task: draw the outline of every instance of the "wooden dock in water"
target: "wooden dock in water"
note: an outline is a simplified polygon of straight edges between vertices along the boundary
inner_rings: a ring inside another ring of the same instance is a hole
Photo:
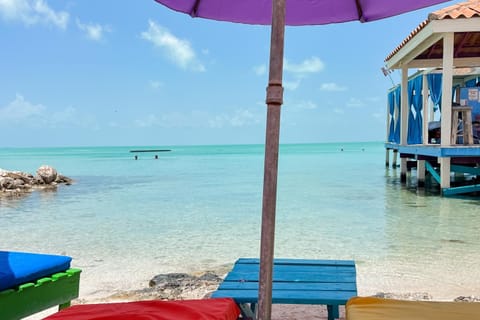
[[[134,150],[130,150],[130,153],[155,153],[168,152],[173,151],[170,149],[136,149]],[[138,156],[139,155],[135,154],[134,159],[137,160],[138,160]],[[158,154],[155,154],[154,158],[157,159],[158,159]]]

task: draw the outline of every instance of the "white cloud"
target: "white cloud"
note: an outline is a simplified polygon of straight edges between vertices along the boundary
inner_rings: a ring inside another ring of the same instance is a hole
[[[234,127],[243,127],[252,125],[260,123],[262,118],[260,115],[246,109],[238,109],[232,114],[224,114],[218,115],[210,119],[208,123],[211,128]]]
[[[208,117],[206,113],[193,111],[190,113],[172,112],[161,114],[163,115],[158,116],[154,114],[150,114],[143,118],[138,119],[134,121],[134,126],[143,128],[150,127],[175,128],[192,128],[205,127],[208,121]]]
[[[385,119],[385,113],[379,112],[374,112],[373,114],[372,112],[372,117],[376,119],[383,119],[381,120]]]
[[[362,100],[355,98],[350,98],[347,103],[348,108],[349,107],[358,108],[362,107],[366,105]]]
[[[260,114],[247,109],[238,109],[231,113],[224,113],[213,115],[207,112],[193,111],[190,113],[172,112],[163,114],[159,116],[154,114],[150,114],[143,118],[134,121],[134,126],[138,127],[142,127],[187,128],[212,128],[235,127],[243,127],[257,124],[263,121],[264,117]]]
[[[148,30],[141,33],[142,38],[150,42],[156,47],[161,49],[167,56],[172,61],[183,69],[190,69],[196,71],[205,71],[205,67],[198,60],[195,52],[187,40],[183,40],[178,38],[165,28],[150,20]]]
[[[110,127],[113,128],[118,128],[122,126],[118,123],[119,122],[114,121],[110,121],[106,124]]]
[[[76,108],[69,106],[62,110],[51,113],[51,116],[45,117],[48,126],[54,128],[60,127],[64,127],[72,125],[79,127],[87,127],[89,128],[96,127],[95,119],[90,116],[80,114]]]
[[[13,122],[16,123],[34,118],[42,115],[46,108],[40,104],[35,105],[25,100],[22,95],[17,94],[15,100],[14,100],[4,107],[0,108],[0,121],[5,123],[9,123]]]
[[[285,89],[290,90],[292,91],[297,89],[299,86],[301,81],[299,80],[301,79],[298,79],[294,81],[283,81],[283,85]]]
[[[106,25],[102,25],[95,23],[81,23],[79,19],[78,18],[76,22],[78,28],[85,33],[87,38],[94,41],[102,41],[106,32],[111,32],[111,28],[110,27]]]
[[[266,65],[260,65],[253,67],[253,69],[254,73],[258,76],[261,76],[266,74],[266,69],[267,71]]]
[[[344,114],[345,112],[343,109],[339,108],[337,108],[337,107],[333,109],[333,112],[339,114]]]
[[[317,57],[312,57],[310,58],[305,60],[298,64],[295,64],[291,63],[285,59],[284,62],[284,70],[287,72],[295,73],[296,74],[303,75],[311,73],[317,73],[323,70],[324,68],[324,63]]]
[[[0,0],[0,15],[4,20],[11,21],[19,21],[28,26],[33,25],[40,24],[53,25],[61,29],[66,29],[69,19],[69,13],[65,11],[56,11],[49,7],[49,5],[43,0]]]
[[[155,115],[151,114],[142,119],[137,119],[134,121],[134,125],[138,127],[149,127],[154,126],[161,125],[161,120]]]
[[[150,81],[149,86],[150,84],[150,87],[156,90],[161,88],[162,86],[163,88],[163,83],[159,81]]]
[[[7,125],[16,125],[20,124],[25,127],[46,128],[69,127],[73,126],[80,127],[86,127],[91,128],[96,127],[96,121],[94,117],[81,114],[73,107],[66,107],[65,109],[58,111],[51,111],[41,104],[34,104],[28,101],[21,95],[18,94],[14,100],[4,107],[0,107],[0,123]]]
[[[294,104],[291,105],[294,105],[296,109],[310,110],[317,109],[318,106],[314,102],[310,101],[301,101]]]
[[[320,85],[320,90],[325,91],[331,91],[335,92],[342,91],[346,91],[347,89],[347,87],[339,86],[338,84],[334,83],[324,83]]]

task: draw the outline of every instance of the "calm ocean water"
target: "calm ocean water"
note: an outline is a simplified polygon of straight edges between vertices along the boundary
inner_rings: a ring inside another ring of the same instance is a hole
[[[65,254],[74,257],[73,266],[83,269],[81,297],[106,296],[121,290],[146,287],[150,278],[159,273],[201,271],[231,264],[239,257],[258,257],[259,249],[263,171],[263,145],[239,146],[161,146],[173,151],[159,154],[159,159],[155,160],[153,154],[140,154],[136,162],[129,150],[142,147],[102,147],[15,149],[0,149],[0,168],[34,173],[40,165],[47,164],[76,181],[72,186],[61,186],[55,191],[37,191],[18,199],[0,200],[0,250],[15,250]],[[436,195],[421,194],[400,185],[398,171],[384,167],[385,153],[382,143],[282,145],[280,152],[275,256],[284,257],[357,260],[359,294],[373,294],[377,292],[428,292],[438,299],[450,299],[459,295],[480,295],[480,226],[479,201],[474,199],[442,198]]]

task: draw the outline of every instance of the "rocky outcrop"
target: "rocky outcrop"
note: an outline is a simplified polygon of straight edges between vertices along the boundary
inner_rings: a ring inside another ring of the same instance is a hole
[[[200,274],[174,273],[160,274],[151,279],[149,283],[149,288],[138,290],[124,292],[120,292],[109,297],[107,301],[117,300],[126,301],[133,301],[154,299],[163,300],[174,300],[197,299],[208,298],[212,292],[216,290],[222,279],[215,271],[207,271]]]
[[[42,165],[42,166],[38,168],[36,172],[38,177],[46,184],[49,184],[55,181],[57,177],[57,171],[52,167],[46,165]]]
[[[70,185],[73,181],[73,180],[58,173],[56,169],[47,165],[41,165],[36,172],[35,176],[29,173],[18,171],[13,171],[5,170],[0,168],[0,196],[19,196],[29,192],[36,188],[53,188],[60,184]]]
[[[470,296],[460,296],[456,298],[453,300],[456,302],[480,302],[480,297]]]

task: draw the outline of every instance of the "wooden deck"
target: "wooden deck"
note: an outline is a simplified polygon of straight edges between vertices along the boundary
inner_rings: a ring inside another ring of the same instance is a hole
[[[418,187],[424,187],[425,175],[427,172],[440,186],[440,191],[442,195],[447,196],[460,195],[477,195],[480,191],[480,145],[476,144],[468,145],[461,145],[445,146],[429,144],[430,145],[400,145],[392,143],[385,143],[387,155],[386,160],[386,166],[390,166],[389,155],[389,150],[393,150],[394,155],[392,165],[392,167],[397,167],[396,160],[398,154],[402,162],[401,167],[401,179],[404,183],[407,178],[406,173],[414,167],[417,171],[417,179]]]
[[[437,157],[475,157],[480,158],[480,144],[469,145],[444,146],[431,144],[427,145],[401,145],[390,143],[385,143],[385,149],[395,150],[402,154],[426,156]]]

